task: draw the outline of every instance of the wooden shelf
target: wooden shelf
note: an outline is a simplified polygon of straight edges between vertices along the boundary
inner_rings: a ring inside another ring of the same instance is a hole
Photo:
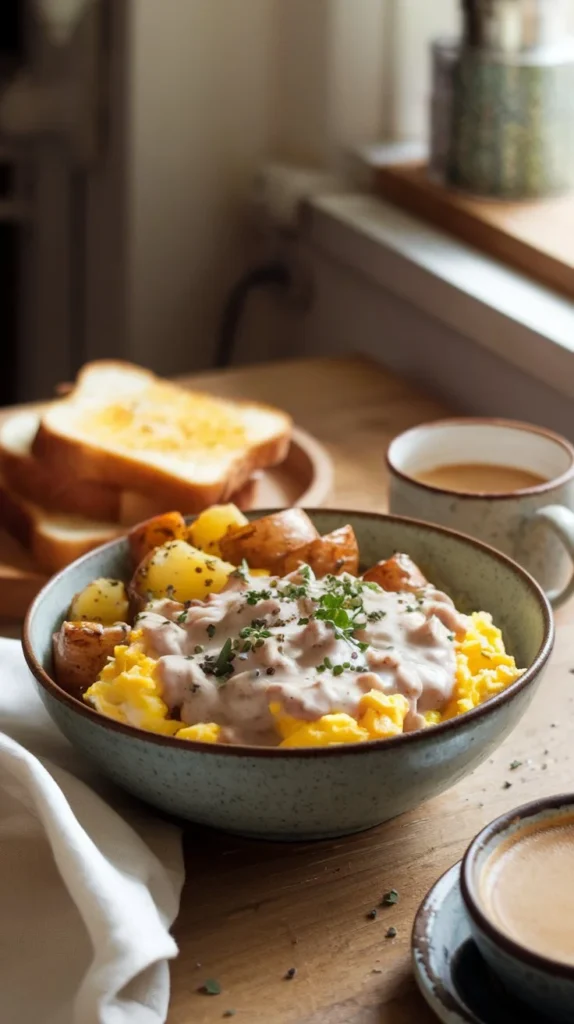
[[[379,195],[497,259],[570,298],[574,298],[574,195],[554,199],[523,202],[501,202],[472,197],[447,188],[429,178],[426,164],[420,163],[381,166],[376,172],[376,190]]]

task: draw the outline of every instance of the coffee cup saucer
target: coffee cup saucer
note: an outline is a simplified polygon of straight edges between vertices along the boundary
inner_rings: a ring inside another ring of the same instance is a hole
[[[555,1024],[550,1018],[539,1014],[509,995],[482,958],[472,938],[470,926],[460,891],[460,861],[446,872],[431,889],[420,906],[414,924],[412,938],[412,954],[415,977],[421,993],[437,1017],[445,1024],[506,1024],[514,1019],[522,1024]]]

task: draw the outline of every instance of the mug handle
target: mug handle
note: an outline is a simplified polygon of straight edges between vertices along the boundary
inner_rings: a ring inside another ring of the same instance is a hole
[[[574,513],[569,509],[560,505],[550,505],[536,511],[535,516],[544,520],[562,542],[574,564]],[[553,608],[557,608],[570,598],[574,592],[574,570],[571,578],[564,588],[549,592],[547,596]]]

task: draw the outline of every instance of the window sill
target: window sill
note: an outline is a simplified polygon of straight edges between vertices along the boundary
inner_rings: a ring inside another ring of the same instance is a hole
[[[419,310],[482,346],[535,379],[543,382],[568,399],[574,399],[574,303],[391,205],[368,194],[337,194],[317,197],[311,200],[307,240],[334,260],[411,304]]]

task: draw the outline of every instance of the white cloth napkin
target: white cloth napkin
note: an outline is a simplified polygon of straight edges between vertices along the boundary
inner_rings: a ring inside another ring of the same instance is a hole
[[[7,1024],[164,1024],[169,1000],[169,960],[178,954],[169,929],[177,915],[184,874],[180,831],[103,781],[85,759],[64,739],[45,711],[26,666],[18,642],[0,639],[0,1021]]]

